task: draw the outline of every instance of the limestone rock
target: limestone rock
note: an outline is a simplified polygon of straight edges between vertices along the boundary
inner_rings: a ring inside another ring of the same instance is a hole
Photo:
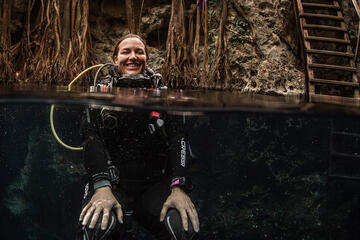
[[[296,23],[291,0],[235,0],[229,2],[228,17],[226,25],[227,49],[233,79],[227,86],[231,89],[246,92],[287,95],[288,94],[303,94],[305,90],[305,79],[302,66],[298,56],[299,48],[297,40]],[[114,46],[120,37],[128,32],[125,10],[123,4],[112,0],[107,0],[101,2],[100,11],[90,13],[95,58],[97,63],[112,62],[111,57]],[[161,70],[165,54],[165,46],[171,9],[171,1],[153,1],[145,3],[142,13],[142,34],[150,47],[150,59],[149,66],[157,71]],[[209,21],[209,67],[213,63],[215,54],[215,44],[217,36],[219,20],[217,0],[208,1]],[[138,11],[139,5],[134,4],[135,12]]]

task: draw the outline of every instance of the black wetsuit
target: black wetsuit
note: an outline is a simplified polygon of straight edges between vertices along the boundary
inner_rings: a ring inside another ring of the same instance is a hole
[[[170,186],[172,179],[179,177],[188,178],[186,169],[190,154],[190,150],[182,117],[176,116],[171,117],[159,112],[143,111],[129,111],[129,109],[113,109],[105,107],[101,108],[88,108],[83,127],[84,147],[84,161],[90,180],[84,195],[84,205],[90,200],[96,186],[100,183],[111,182],[112,191],[114,195],[121,204],[124,215],[131,215],[139,223],[153,234],[156,239],[171,239],[170,235],[166,229],[164,223],[159,222],[161,208],[170,193]],[[112,68],[103,82],[108,85],[113,81],[113,86],[121,86],[122,79],[116,68]],[[145,78],[141,80],[145,87],[159,87],[160,83],[158,74],[156,79],[152,78],[153,72],[146,70]],[[157,124],[159,119],[162,124]],[[126,86],[130,83],[125,81]]]

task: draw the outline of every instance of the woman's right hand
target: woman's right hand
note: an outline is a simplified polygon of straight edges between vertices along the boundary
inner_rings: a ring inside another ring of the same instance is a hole
[[[115,208],[114,209],[116,213],[118,221],[123,224],[123,215],[122,208],[120,204],[116,199],[113,194],[110,187],[106,187],[96,189],[94,194],[89,202],[83,209],[80,215],[79,221],[82,221],[82,225],[86,226],[90,219],[90,223],[89,228],[94,228],[96,224],[101,213],[103,213],[103,216],[101,224],[101,230],[105,230],[108,224],[111,209]]]

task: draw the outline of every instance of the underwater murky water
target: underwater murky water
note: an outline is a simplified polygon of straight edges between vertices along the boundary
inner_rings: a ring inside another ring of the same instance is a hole
[[[0,218],[3,234],[1,239],[74,239],[83,193],[83,186],[87,180],[82,161],[82,152],[69,150],[60,145],[52,133],[49,119],[51,104],[57,103],[53,114],[55,127],[60,139],[72,146],[81,146],[80,127],[85,108],[107,104],[129,115],[136,114],[154,109],[168,114],[174,119],[182,119],[185,114],[193,153],[197,156],[191,168],[194,187],[191,196],[198,210],[201,226],[200,239],[360,239],[360,144],[360,119],[356,109],[344,109],[330,106],[308,105],[292,101],[271,101],[267,98],[244,97],[228,93],[228,96],[208,93],[194,94],[150,95],[145,92],[134,94],[119,94],[116,99],[109,97],[77,97],[65,100],[67,96],[61,98],[27,94],[2,94],[0,109],[0,161],[1,165]],[[134,238],[139,239],[152,239],[142,228],[134,223]]]

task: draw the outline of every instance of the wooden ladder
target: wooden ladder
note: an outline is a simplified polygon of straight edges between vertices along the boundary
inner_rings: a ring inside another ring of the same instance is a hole
[[[360,180],[360,149],[358,148],[360,141],[360,129],[357,123],[352,119],[348,120],[342,119],[344,120],[335,119],[337,120],[331,120],[330,126],[329,159],[329,163],[328,176],[334,178],[338,178],[352,180]]]
[[[296,5],[297,19],[304,48],[305,68],[307,76],[307,89],[310,102],[330,103],[343,105],[360,106],[359,95],[359,83],[356,71],[354,56],[346,25],[338,0],[294,0],[294,7]]]

